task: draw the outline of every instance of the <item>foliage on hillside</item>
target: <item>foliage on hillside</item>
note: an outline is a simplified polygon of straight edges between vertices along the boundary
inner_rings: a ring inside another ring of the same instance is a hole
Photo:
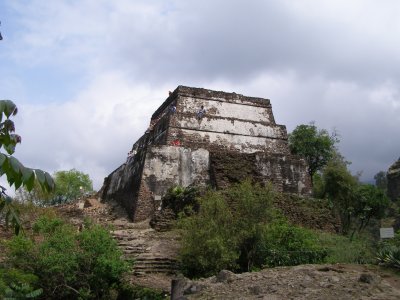
[[[325,250],[319,246],[316,234],[309,230],[289,224],[273,207],[272,202],[276,195],[271,186],[263,187],[256,185],[252,185],[250,181],[245,181],[223,191],[210,191],[199,199],[200,207],[198,214],[180,219],[180,227],[182,231],[182,243],[181,260],[184,274],[190,277],[208,276],[214,274],[222,269],[227,269],[235,271],[245,271],[257,269],[267,266],[292,265],[304,263],[315,263],[322,262],[327,254]]]
[[[87,299],[97,299],[108,298],[111,291],[121,283],[122,275],[128,270],[129,264],[122,259],[122,254],[107,230],[97,225],[87,224],[81,232],[77,232],[75,228],[56,218],[42,217],[33,225],[33,236],[16,236],[6,243],[6,256],[4,262],[0,265],[1,273],[5,275],[0,278],[0,295],[4,295],[10,288],[16,292],[18,288],[24,287],[27,293],[41,290],[43,298],[60,299],[74,299],[78,298]]]

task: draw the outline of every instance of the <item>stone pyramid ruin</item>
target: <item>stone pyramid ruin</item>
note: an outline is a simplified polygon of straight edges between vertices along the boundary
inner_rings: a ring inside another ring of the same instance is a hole
[[[170,187],[178,185],[186,187],[190,185],[209,185],[216,188],[220,188],[247,178],[263,183],[271,182],[277,191],[307,195],[311,194],[311,183],[307,170],[307,164],[303,159],[290,154],[286,127],[275,123],[270,100],[261,98],[249,97],[238,94],[191,87],[178,86],[154,113],[151,118],[149,128],[133,145],[127,160],[107,177],[100,192],[102,200],[116,200],[125,207],[133,221],[141,221],[151,217],[160,206],[162,197]]]

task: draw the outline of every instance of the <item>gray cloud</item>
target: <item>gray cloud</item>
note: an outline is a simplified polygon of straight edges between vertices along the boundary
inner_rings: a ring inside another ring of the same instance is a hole
[[[386,1],[384,5],[371,0],[339,1],[330,2],[306,0],[300,1],[192,1],[120,1],[113,3],[105,1],[9,2],[17,14],[20,27],[14,35],[10,36],[7,57],[13,60],[16,67],[51,66],[60,72],[73,72],[79,88],[71,99],[63,103],[46,105],[40,109],[31,105],[26,97],[23,107],[27,110],[20,120],[24,143],[21,147],[22,158],[39,166],[52,170],[75,167],[96,175],[97,188],[101,183],[101,179],[120,164],[132,143],[141,135],[154,109],[165,99],[167,92],[182,84],[237,92],[252,96],[271,98],[276,120],[291,131],[296,125],[314,120],[318,126],[328,129],[337,128],[341,136],[340,150],[352,162],[352,171],[364,170],[363,179],[370,179],[377,171],[386,169],[399,155],[400,141],[397,137],[400,124],[400,91],[396,84],[400,68],[400,21],[396,14],[400,6],[397,1]],[[16,96],[22,83],[13,78],[6,86],[12,98],[13,85]],[[28,89],[22,94],[28,97],[32,91]],[[45,153],[41,161],[37,153]],[[64,90],[60,82],[60,93]]]
[[[368,84],[375,84],[398,75],[399,56],[396,50],[400,43],[397,27],[383,23],[385,16],[378,16],[382,10],[376,4],[368,3],[371,15],[364,19],[341,20],[341,16],[331,17],[329,11],[321,11],[322,16],[304,15],[284,1],[229,1],[229,5],[224,1],[190,1],[188,2],[177,2],[175,10],[161,16],[150,14],[140,19],[140,25],[135,20],[135,16],[122,16],[119,33],[115,33],[113,45],[118,45],[111,51],[115,51],[112,62],[124,67],[135,75],[161,81],[168,77],[179,78],[195,78],[199,80],[209,80],[225,77],[238,81],[243,81],[267,70],[277,73],[288,70],[294,70],[304,76],[313,76],[317,74],[333,80],[345,80]],[[343,4],[341,8],[346,11],[348,5]],[[393,18],[394,25],[399,23]],[[361,7],[349,8],[355,10]],[[375,33],[368,31],[374,29]]]

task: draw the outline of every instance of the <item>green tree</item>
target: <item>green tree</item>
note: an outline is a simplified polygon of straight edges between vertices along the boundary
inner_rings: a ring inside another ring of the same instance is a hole
[[[90,179],[89,175],[75,169],[72,169],[68,171],[59,171],[53,174],[56,185],[54,193],[56,200],[62,202],[68,202],[76,199],[80,197],[83,193],[92,192],[93,190],[92,180]]]
[[[369,223],[371,218],[382,219],[385,215],[385,210],[389,207],[390,202],[384,191],[373,185],[368,184],[364,184],[359,186],[356,193],[357,201],[355,207],[355,216],[359,222],[358,229],[359,232],[365,228]],[[353,232],[354,235],[356,227]]]
[[[367,184],[360,184],[357,176],[353,176],[347,167],[349,164],[340,153],[336,152],[331,160],[324,169],[322,176],[323,195],[327,197],[332,203],[334,208],[340,217],[342,228],[342,233],[346,234],[352,231],[351,236],[351,240],[356,231],[361,232],[369,224],[371,219],[381,219],[384,215],[390,203],[384,191],[373,185]]]
[[[381,171],[374,175],[375,184],[377,187],[385,192],[387,191],[387,173],[385,171]]]
[[[356,194],[358,183],[357,178],[353,176],[347,168],[346,164],[339,160],[331,160],[324,169],[323,173],[323,177],[325,189],[325,194],[332,203],[336,211],[340,217],[343,235],[349,232],[352,220],[355,213],[355,207],[357,204],[357,194]]]
[[[17,144],[21,142],[21,137],[15,133],[15,127],[14,123],[10,118],[17,114],[17,107],[11,100],[0,100],[0,176],[5,175],[10,186],[14,186],[16,190],[23,185],[28,191],[32,190],[36,179],[42,189],[46,191],[51,191],[54,187],[54,182],[52,178],[48,173],[38,169],[33,169],[26,167],[13,156]],[[15,233],[18,234],[21,228],[21,223],[16,210],[13,205],[12,200],[6,193],[6,189],[2,186],[0,186],[0,218],[4,218],[7,226],[10,222],[14,229]]]
[[[55,184],[55,188],[52,192],[43,191],[38,184],[35,184],[31,192],[24,188],[20,188],[17,192],[17,199],[22,202],[29,202],[39,206],[44,206],[65,203],[75,200],[84,194],[89,193],[93,191],[92,185],[92,181],[89,176],[89,175],[75,169],[72,169],[68,171],[58,171],[53,174]]]
[[[313,122],[308,125],[298,125],[289,136],[289,146],[292,153],[300,155],[304,157],[308,164],[308,171],[312,179],[314,174],[325,166],[333,156],[335,151],[335,144],[339,141],[336,132],[330,133],[324,129],[318,129]]]

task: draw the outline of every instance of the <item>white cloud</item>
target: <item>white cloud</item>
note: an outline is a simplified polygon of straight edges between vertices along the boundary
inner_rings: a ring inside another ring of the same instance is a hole
[[[99,76],[73,100],[60,104],[33,105],[27,104],[21,104],[18,116],[16,120],[17,132],[22,135],[23,142],[17,149],[17,155],[24,162],[29,162],[32,167],[53,171],[74,168],[89,173],[95,183],[96,188],[99,188],[104,177],[123,162],[134,141],[144,133],[151,115],[160,103],[160,99],[165,99],[168,95],[168,89],[162,87],[156,90],[144,85],[138,85],[134,86],[124,80],[123,75],[116,73],[110,73]]]

